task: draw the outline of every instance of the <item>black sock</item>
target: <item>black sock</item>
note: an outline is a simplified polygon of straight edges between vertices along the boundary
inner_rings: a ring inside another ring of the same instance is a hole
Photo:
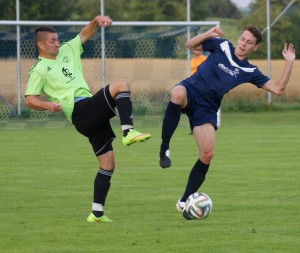
[[[118,111],[120,119],[121,125],[128,125],[133,126],[132,104],[132,103],[130,99],[130,92],[126,91],[128,92],[119,92],[116,98],[116,104]]]
[[[188,197],[193,193],[197,192],[197,191],[204,181],[205,179],[206,174],[209,168],[209,163],[208,165],[203,163],[198,159],[191,171],[189,176],[185,192],[182,198],[181,197],[181,201],[185,202]]]
[[[162,137],[161,152],[164,153],[168,148],[169,150],[169,145],[171,138],[175,131],[178,125],[180,118],[181,110],[180,105],[174,104],[174,103],[170,101],[167,107],[163,121],[162,128],[162,132],[161,139]]]
[[[123,135],[124,137],[127,136],[128,133],[130,129],[131,129],[133,128],[129,128],[124,130],[123,131]]]
[[[101,168],[100,168],[95,178],[94,185],[94,191],[93,206],[98,204],[102,206],[102,208],[104,207],[106,198],[110,187],[110,182],[113,171],[108,171]],[[99,217],[103,215],[104,213],[103,208],[101,211],[101,208],[94,208],[98,210],[92,210],[93,214],[97,217]]]

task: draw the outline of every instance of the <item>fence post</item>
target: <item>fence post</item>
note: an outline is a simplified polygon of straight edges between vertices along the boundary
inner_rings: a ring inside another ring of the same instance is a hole
[[[16,29],[17,37],[16,36],[17,42],[16,40],[17,46],[17,99],[18,111],[17,113],[20,117],[21,115],[21,67],[20,60],[21,62],[20,49],[20,25],[17,25]],[[19,21],[20,21],[20,9],[19,0],[16,0],[16,20]]]

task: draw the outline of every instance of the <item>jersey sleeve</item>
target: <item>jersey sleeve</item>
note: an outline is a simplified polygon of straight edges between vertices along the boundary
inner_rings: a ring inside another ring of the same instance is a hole
[[[269,77],[264,75],[257,67],[255,71],[254,73],[255,73],[252,78],[251,83],[258,87],[259,88],[260,88],[271,79]]]
[[[218,38],[212,38],[205,40],[202,44],[203,51],[214,52],[217,47],[218,49],[218,47],[221,43],[225,41],[224,39]]]
[[[25,92],[25,96],[32,95],[40,95],[42,92],[44,85],[44,81],[42,77],[39,73],[35,71],[31,71],[29,74],[29,77],[27,86]]]
[[[79,56],[83,53],[84,49],[82,45],[81,40],[79,35],[79,33],[76,37],[66,43],[67,44],[72,48],[74,52],[78,52]]]

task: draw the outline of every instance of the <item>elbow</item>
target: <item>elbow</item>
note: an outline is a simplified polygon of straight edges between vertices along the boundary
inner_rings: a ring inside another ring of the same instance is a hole
[[[193,50],[203,51],[202,45],[200,44],[196,44],[196,46],[193,42],[189,41],[185,44],[186,49]]]
[[[280,96],[284,94],[285,92],[285,90],[281,90],[276,94]]]
[[[30,101],[29,97],[25,97],[25,103],[27,107],[30,107]]]
[[[276,95],[280,95],[279,96],[284,94],[285,93],[285,89],[287,84],[283,83],[275,82],[271,80],[265,84],[262,88]]]
[[[280,96],[284,94],[285,92],[285,88],[281,88],[283,89],[277,89],[272,92],[273,93],[276,95]]]
[[[279,95],[280,96],[284,94],[285,92],[286,84],[284,84],[282,85],[276,89],[277,93],[276,91],[276,95]]]
[[[188,40],[185,45],[186,49],[193,50],[198,46],[195,46],[193,42],[190,40]]]
[[[25,103],[28,108],[33,108],[32,98],[30,96],[26,96],[25,99]]]

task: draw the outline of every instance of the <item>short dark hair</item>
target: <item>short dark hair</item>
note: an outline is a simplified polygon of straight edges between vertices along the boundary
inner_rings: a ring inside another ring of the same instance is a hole
[[[243,32],[245,31],[249,31],[256,39],[256,44],[259,44],[262,40],[262,34],[258,28],[256,26],[252,25],[248,25],[243,28]]]
[[[44,35],[45,36],[43,32],[57,33],[55,29],[53,27],[49,26],[41,26],[35,29],[35,42],[37,43],[38,40],[44,39]]]

